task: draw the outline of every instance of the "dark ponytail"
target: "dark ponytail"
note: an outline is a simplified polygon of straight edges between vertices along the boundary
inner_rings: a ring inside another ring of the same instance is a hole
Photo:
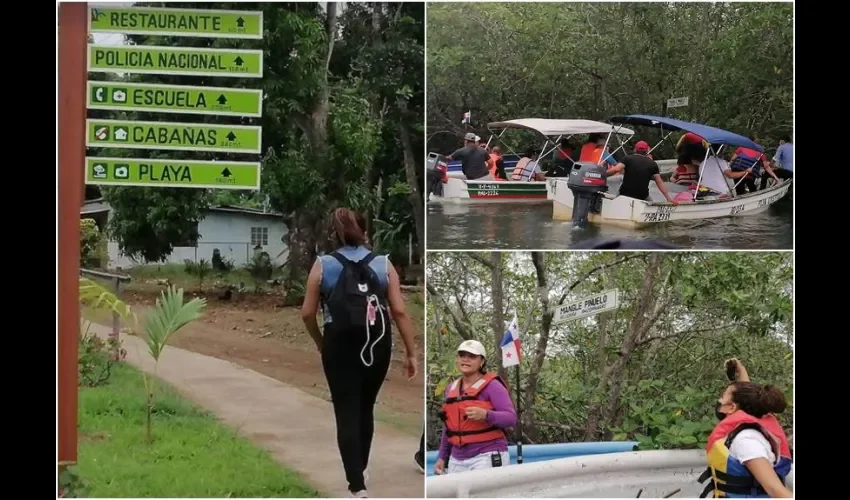
[[[365,218],[359,213],[347,208],[338,208],[332,213],[331,220],[331,236],[335,244],[341,246],[347,245],[352,246],[358,246],[366,243],[365,226],[366,228]]]
[[[732,400],[744,412],[757,418],[760,418],[769,413],[782,413],[788,406],[784,393],[777,387],[773,385],[761,385],[748,382],[736,382],[731,384],[734,388],[732,396]]]

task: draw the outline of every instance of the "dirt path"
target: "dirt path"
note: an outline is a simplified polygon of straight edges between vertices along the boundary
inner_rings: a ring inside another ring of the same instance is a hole
[[[332,406],[327,402],[267,376],[228,361],[170,346],[164,352],[159,362],[158,375],[194,402],[211,411],[233,428],[267,450],[283,464],[298,471],[327,497],[349,497],[336,442]],[[419,437],[400,432],[391,426],[379,423],[376,427],[370,470],[370,481],[366,484],[372,497],[424,497],[424,476],[415,468],[412,457],[419,444]],[[150,373],[153,369],[153,362],[141,338],[122,334],[122,341],[127,353],[127,361]],[[106,335],[109,329],[99,325],[92,325],[97,334]],[[292,370],[297,371],[300,365],[293,363]],[[418,406],[421,412],[421,391]]]
[[[170,345],[198,353],[233,362],[307,392],[326,401],[330,399],[319,356],[302,323],[299,309],[279,306],[281,299],[274,295],[255,295],[224,302],[211,295],[203,316],[200,320],[185,327],[169,341]],[[413,381],[408,381],[402,374],[403,345],[397,331],[394,336],[394,360],[378,399],[376,417],[379,421],[388,423],[405,432],[418,437],[421,433],[423,422],[424,361],[421,335],[417,339],[420,354],[419,373]],[[128,293],[123,297],[140,316],[153,305],[158,292],[154,290]],[[103,318],[91,318],[103,322]]]

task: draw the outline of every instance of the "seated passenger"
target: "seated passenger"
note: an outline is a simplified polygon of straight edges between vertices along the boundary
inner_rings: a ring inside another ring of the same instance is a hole
[[[503,181],[508,179],[504,169],[504,163],[500,146],[493,146],[489,155],[488,166],[490,172],[497,181]]]
[[[546,176],[536,171],[538,164],[537,162],[538,152],[534,150],[527,150],[526,155],[521,158],[512,172],[511,177],[511,181],[528,181],[533,180],[542,181],[546,179]]]
[[[559,144],[559,147],[554,150],[553,155],[553,162],[554,164],[551,170],[548,174],[548,177],[567,177],[574,163],[573,157],[575,153],[575,149],[573,144],[566,138],[562,138]]]
[[[698,182],[699,178],[699,168],[700,162],[699,160],[690,158],[685,155],[680,155],[677,166],[670,178],[671,182],[681,185],[687,185],[689,186]]]
[[[605,147],[606,141],[606,134],[593,133],[589,135],[588,140],[581,148],[579,157],[579,161],[584,162],[590,162],[600,164],[600,159],[602,167],[610,168],[619,163],[615,160],[614,156],[607,152]]]

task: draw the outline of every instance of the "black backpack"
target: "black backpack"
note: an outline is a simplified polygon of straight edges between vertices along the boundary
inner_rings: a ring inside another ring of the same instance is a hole
[[[389,325],[389,320],[386,310],[386,292],[382,290],[377,274],[368,265],[377,256],[371,252],[361,260],[356,262],[348,259],[337,252],[330,254],[343,266],[338,279],[326,301],[334,328],[342,330],[355,329],[365,332],[368,323],[367,314],[368,308],[367,304],[371,300],[376,308],[374,322],[369,329],[376,330]]]

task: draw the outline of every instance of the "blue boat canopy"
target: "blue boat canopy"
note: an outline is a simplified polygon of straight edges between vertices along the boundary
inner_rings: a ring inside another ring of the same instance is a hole
[[[730,146],[748,148],[764,153],[764,148],[748,138],[728,131],[706,125],[664,117],[637,114],[635,115],[623,115],[611,117],[610,122],[634,125],[640,125],[658,127],[660,123],[666,129],[690,132],[703,138],[711,144],[722,144]]]

